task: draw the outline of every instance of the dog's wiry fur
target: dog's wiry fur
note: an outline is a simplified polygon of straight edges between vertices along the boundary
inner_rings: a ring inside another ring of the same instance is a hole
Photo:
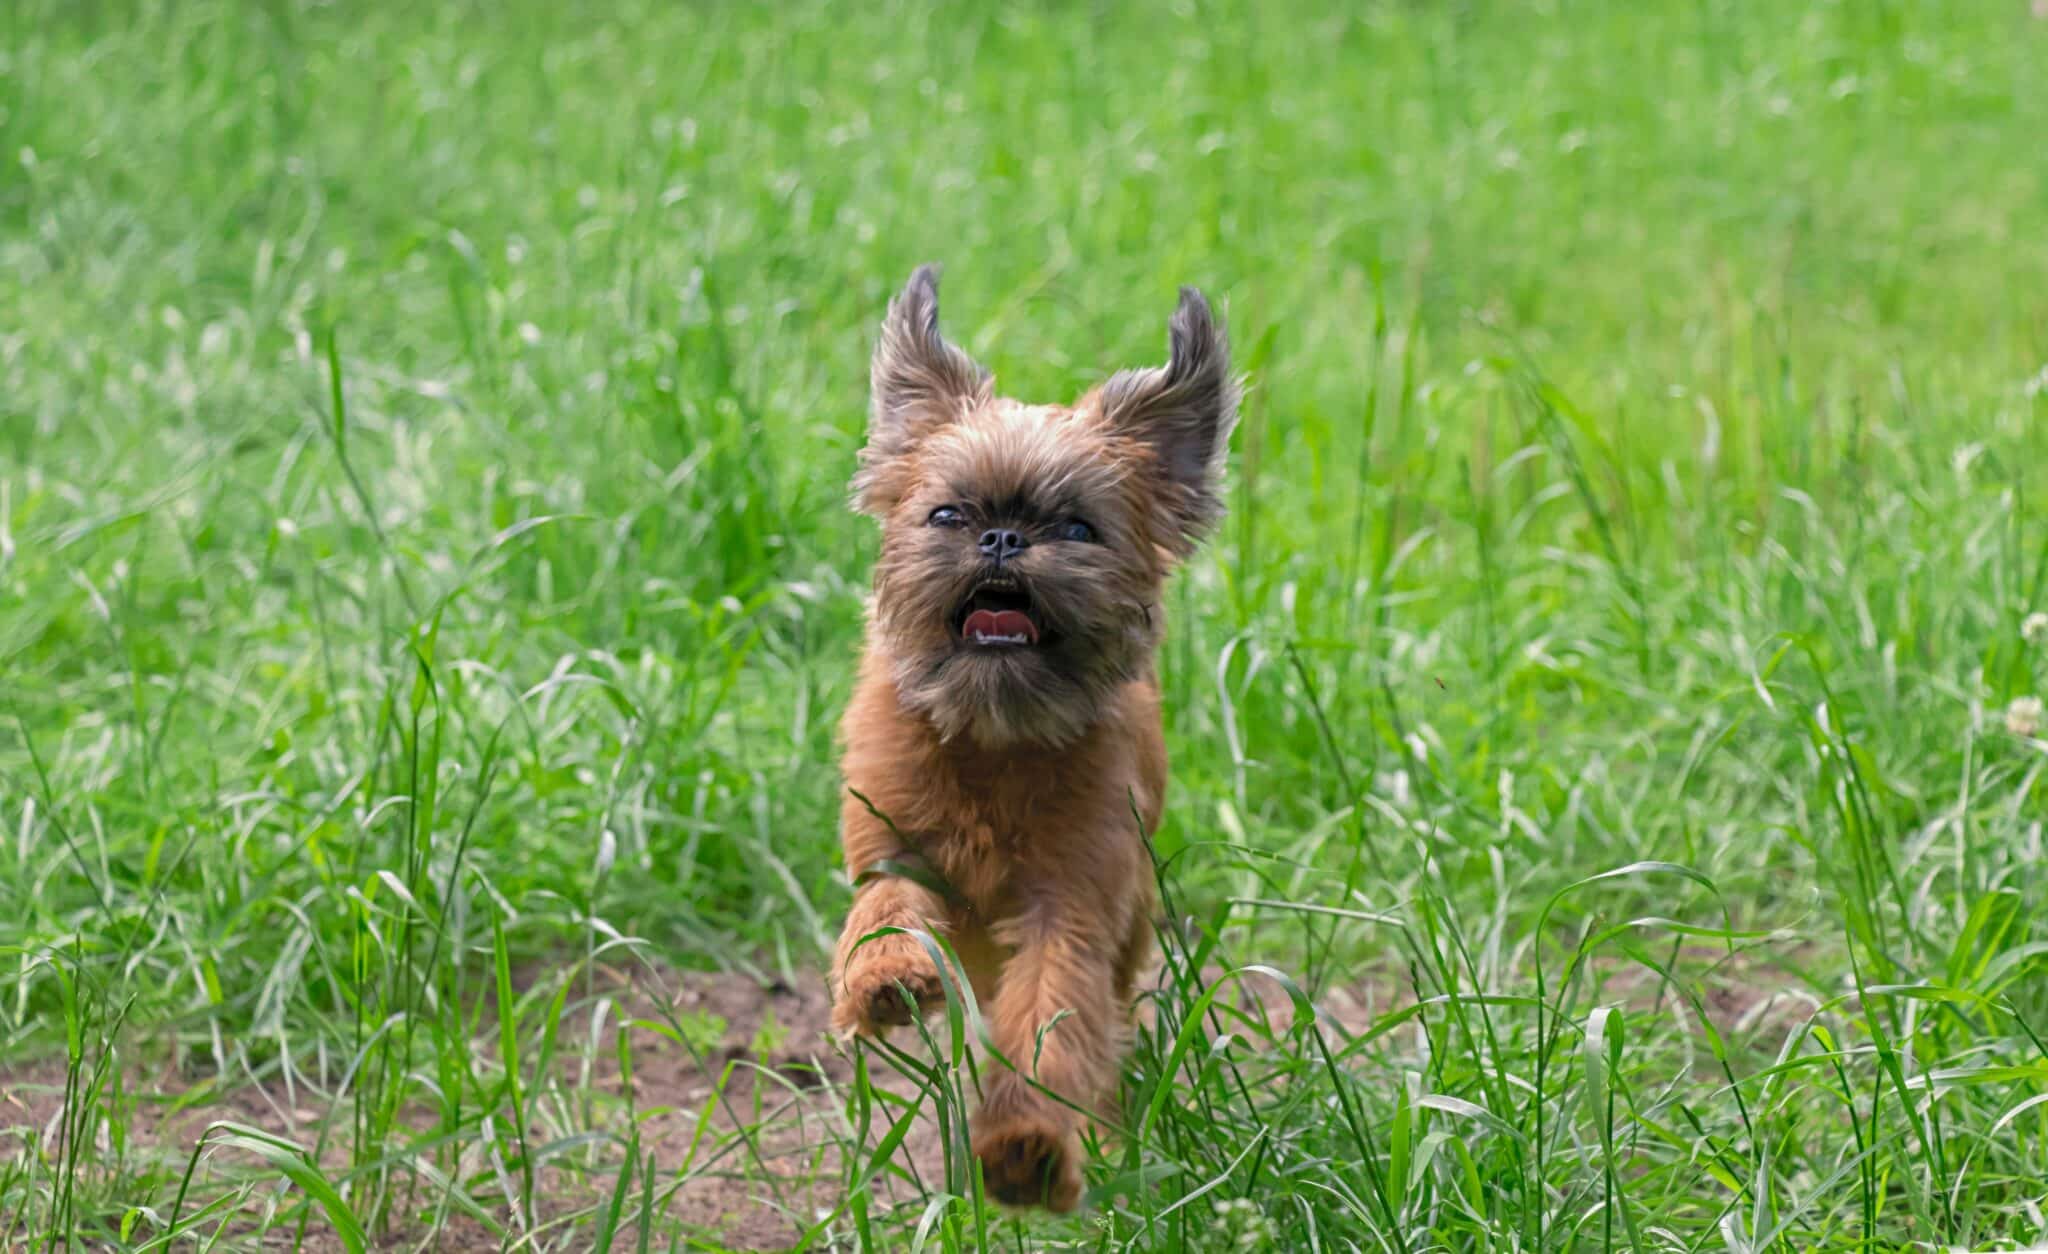
[[[910,1019],[899,985],[926,1011],[941,1002],[941,985],[923,947],[909,935],[868,936],[883,927],[921,928],[945,935],[960,956],[1002,1056],[1077,1106],[1103,1111],[1113,1099],[1133,983],[1149,951],[1153,873],[1143,841],[1159,817],[1167,771],[1152,658],[1163,631],[1162,582],[1221,512],[1219,469],[1238,402],[1225,339],[1199,292],[1185,288],[1170,321],[1167,365],[1122,372],[1068,406],[1034,406],[995,396],[991,376],[938,332],[936,275],[924,267],[889,308],[873,363],[870,433],[854,483],[856,505],[883,525],[865,657],[844,725],[842,832],[848,873],[859,885],[833,964],[835,1028],[874,1035]],[[971,1128],[990,1194],[1004,1201],[1071,1209],[1080,1199],[1082,1115],[998,1065]],[[1029,646],[976,644],[960,623],[996,564],[985,548],[991,529],[1013,529],[1028,545],[999,565],[1029,604]],[[954,892],[952,902],[909,876],[867,873],[889,860],[928,865]],[[1093,531],[1079,539],[1062,532],[1078,519]]]

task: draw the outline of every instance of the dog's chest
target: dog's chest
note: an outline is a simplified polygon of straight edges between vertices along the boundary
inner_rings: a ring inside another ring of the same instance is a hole
[[[1017,892],[1030,889],[1033,882],[1056,872],[1076,843],[1109,835],[1085,830],[1101,824],[1103,790],[1115,782],[1099,778],[1067,778],[1067,771],[1049,770],[1030,776],[991,777],[941,771],[928,781],[925,813],[916,836],[923,853],[949,885],[980,911],[998,916]]]

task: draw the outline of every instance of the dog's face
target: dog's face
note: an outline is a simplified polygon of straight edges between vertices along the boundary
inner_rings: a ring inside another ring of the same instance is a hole
[[[854,485],[857,507],[881,520],[883,533],[871,622],[871,645],[884,654],[905,703],[925,714],[947,738],[965,735],[986,746],[1066,743],[1093,723],[1122,684],[1144,673],[1163,626],[1159,595],[1166,575],[1221,512],[1217,475],[1238,400],[1225,339],[1199,292],[1186,288],[1169,323],[1169,364],[1121,373],[1069,406],[1034,406],[995,396],[990,375],[938,333],[936,275],[927,267],[917,271],[889,311],[873,361],[870,435]]]

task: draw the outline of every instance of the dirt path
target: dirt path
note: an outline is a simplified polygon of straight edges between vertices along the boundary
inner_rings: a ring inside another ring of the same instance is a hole
[[[558,1147],[535,1170],[533,1246],[577,1248],[594,1210],[607,1204],[629,1139],[643,1164],[653,1155],[660,1207],[668,1219],[734,1250],[784,1250],[844,1199],[849,1146],[864,1164],[890,1123],[913,1104],[917,1086],[871,1049],[866,1054],[872,1086],[898,1101],[874,1101],[864,1138],[849,1117],[849,1093],[856,1063],[852,1047],[830,1037],[822,978],[795,987],[740,975],[600,967],[566,976],[554,968],[537,971],[529,987],[569,978],[548,1089],[528,1096],[528,1143]],[[122,1155],[129,1171],[154,1166],[156,1178],[175,1181],[210,1123],[233,1119],[314,1150],[330,1181],[346,1176],[353,1102],[333,1099],[336,1087],[302,1075],[289,1085],[275,1074],[217,1089],[209,1076],[132,1068],[124,1074]],[[496,1153],[470,1115],[454,1148],[439,1136],[437,1111],[421,1106],[403,1113],[425,1159],[485,1200],[489,1222],[447,1208],[446,1193],[415,1181],[400,1187],[393,1226],[379,1248],[497,1249],[527,1229],[508,1197],[516,1194],[506,1129],[495,1128]],[[0,1163],[31,1139],[44,1147],[56,1144],[65,1083],[61,1060],[0,1068]],[[1721,1026],[1781,1035],[1811,1008],[1812,1000],[1767,991],[1783,982],[1740,967],[1724,970],[1707,990],[1706,1009]],[[872,1207],[908,1204],[945,1185],[945,1143],[930,1101],[925,1101],[884,1171],[866,1185]],[[1390,970],[1326,992],[1318,1011],[1340,1033],[1360,1030],[1413,998]],[[239,1212],[254,1219],[268,1186],[251,1187],[251,1156],[225,1147],[201,1161],[187,1211],[240,1189]],[[1603,975],[1600,999],[1655,1012],[1665,999],[1658,981],[1632,966]],[[1249,976],[1231,983],[1233,998],[1253,998],[1276,1032],[1284,1032],[1291,1007],[1279,984]],[[496,1027],[486,1022],[470,1045],[479,1055],[496,1056]],[[340,1248],[316,1220],[304,1248]],[[115,1154],[105,1126],[99,1130],[101,1160]],[[640,1178],[635,1177],[632,1216],[638,1213]]]
[[[855,1072],[849,1047],[828,1036],[824,988],[764,985],[743,975],[599,968],[577,981],[561,1016],[552,1089],[530,1096],[529,1144],[583,1137],[586,1143],[548,1159],[536,1174],[537,1245],[562,1244],[572,1222],[608,1201],[627,1138],[636,1130],[640,1162],[652,1154],[667,1217],[737,1250],[784,1249],[841,1200],[846,1147],[855,1139],[847,1114],[847,1084]],[[166,1068],[131,1068],[123,1075],[120,1127],[123,1165],[175,1181],[209,1125],[221,1120],[251,1125],[317,1153],[330,1181],[347,1173],[350,1106],[302,1075],[290,1085],[275,1077],[216,1090],[211,1079]],[[59,1143],[66,1068],[61,1059],[0,1066],[0,1162],[29,1141],[48,1147]],[[487,1225],[458,1211],[426,1220],[436,1201],[424,1191],[399,1199],[410,1216],[396,1221],[386,1248],[403,1248],[431,1231],[435,1249],[499,1248],[506,1242]],[[246,1183],[251,1156],[223,1146],[201,1160],[186,1214]],[[939,1131],[928,1114],[916,1120],[893,1158],[899,1171],[928,1182],[942,1178]],[[472,1124],[452,1175],[473,1186],[498,1171],[508,1145],[493,1159]],[[873,1085],[908,1100],[916,1088],[870,1054]],[[435,1139],[437,1114],[424,1106],[405,1112],[405,1121],[423,1142]],[[513,1236],[522,1231],[520,1218],[500,1193],[489,1217]],[[914,1193],[902,1178],[885,1175],[870,1187],[878,1201]],[[471,1047],[483,1056],[496,1053],[495,1027],[487,1024]],[[117,1155],[105,1120],[96,1137],[102,1161]],[[317,1221],[308,1229],[306,1249],[330,1248]],[[621,1067],[620,1032],[630,1040],[630,1083]],[[448,1166],[446,1150],[426,1158]],[[162,1192],[147,1200],[167,1210]]]

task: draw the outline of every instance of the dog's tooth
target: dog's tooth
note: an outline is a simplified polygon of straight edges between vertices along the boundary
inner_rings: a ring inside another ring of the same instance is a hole
[[[1006,645],[1020,645],[1028,643],[1027,637],[1019,634],[1005,635],[993,635],[977,632],[973,637],[976,644],[989,645],[995,644]]]

